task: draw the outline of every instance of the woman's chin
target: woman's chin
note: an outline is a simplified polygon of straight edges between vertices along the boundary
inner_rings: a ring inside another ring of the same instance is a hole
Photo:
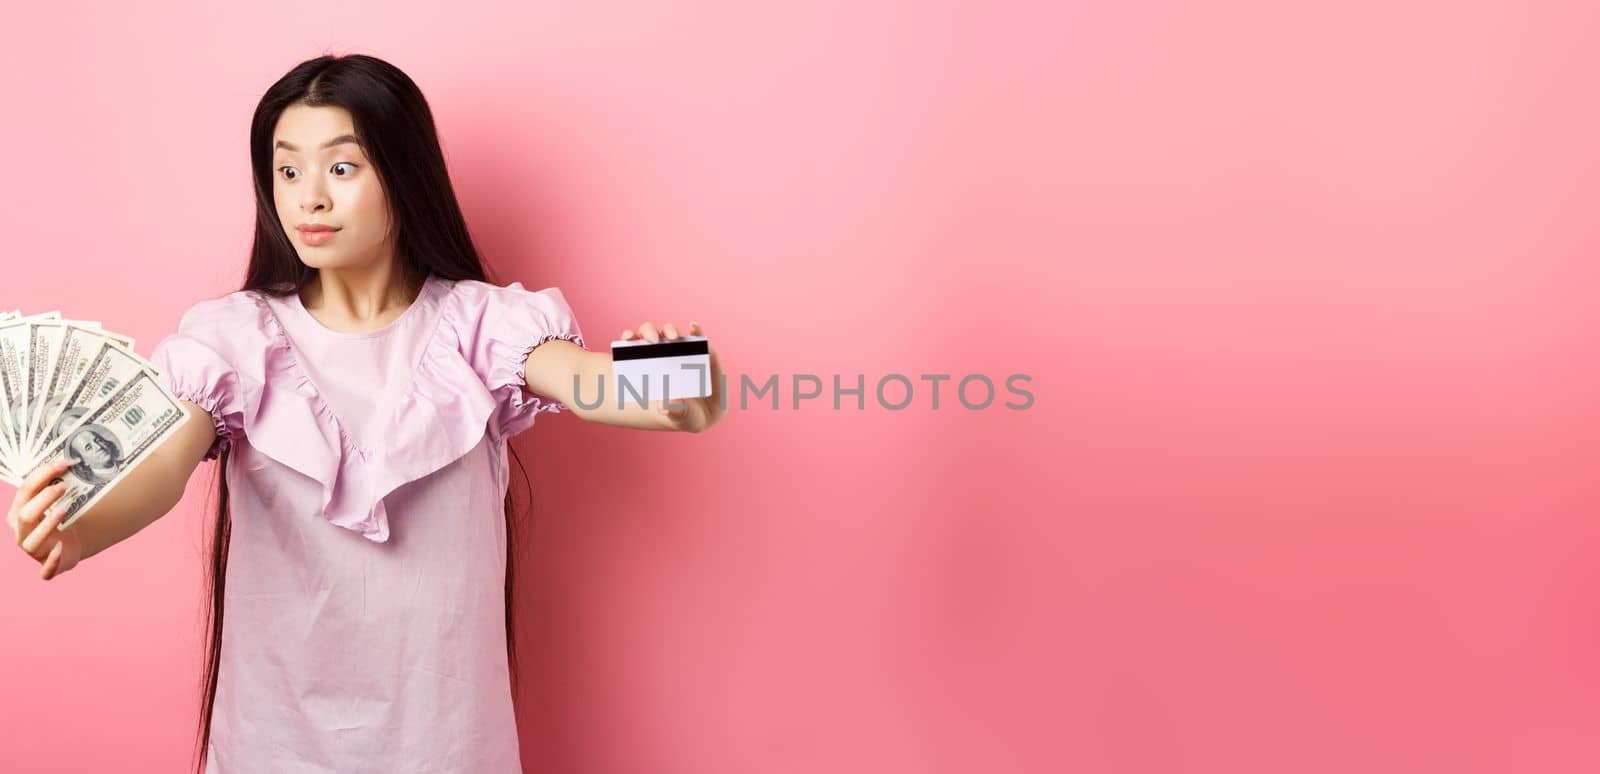
[[[300,252],[301,261],[309,268],[321,270],[348,270],[361,268],[365,266],[367,262],[354,259],[342,254],[332,254],[313,249]]]

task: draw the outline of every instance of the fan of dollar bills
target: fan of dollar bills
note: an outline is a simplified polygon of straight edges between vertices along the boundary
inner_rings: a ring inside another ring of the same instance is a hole
[[[133,351],[133,339],[101,329],[98,322],[61,319],[58,311],[26,316],[15,312],[0,312],[0,477],[15,486],[38,466],[66,456],[72,463],[61,477],[68,487],[57,502],[66,507],[59,528],[66,529],[189,418],[186,411],[167,387],[160,371]]]

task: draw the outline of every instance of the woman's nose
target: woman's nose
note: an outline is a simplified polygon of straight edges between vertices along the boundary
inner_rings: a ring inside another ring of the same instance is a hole
[[[303,190],[301,207],[304,212],[314,212],[325,209],[330,205],[329,199],[324,186],[319,182],[309,181]]]

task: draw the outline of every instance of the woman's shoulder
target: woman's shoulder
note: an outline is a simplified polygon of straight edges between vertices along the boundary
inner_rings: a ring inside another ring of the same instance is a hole
[[[207,323],[233,319],[243,316],[254,316],[259,314],[260,307],[256,290],[238,290],[219,297],[202,299],[191,304],[183,314],[180,320],[180,329],[187,323]]]
[[[450,297],[469,306],[479,306],[513,302],[531,295],[546,294],[560,294],[558,287],[550,287],[537,291],[529,291],[521,281],[515,281],[502,285],[483,280],[470,279],[448,280],[451,290]]]
[[[271,313],[261,292],[254,290],[237,290],[218,297],[206,298],[192,303],[180,316],[176,333],[201,341],[220,351],[258,348],[273,338],[275,330]]]
[[[537,313],[547,316],[567,316],[572,312],[560,287],[552,286],[530,291],[520,280],[501,285],[474,279],[448,280],[449,289],[445,296],[448,316],[458,323],[490,323],[507,316],[517,317]]]

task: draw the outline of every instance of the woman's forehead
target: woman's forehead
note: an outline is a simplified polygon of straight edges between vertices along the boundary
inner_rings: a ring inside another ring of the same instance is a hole
[[[295,152],[319,151],[329,149],[339,145],[350,144],[360,148],[362,143],[349,114],[344,108],[335,106],[313,106],[295,105],[285,110],[280,116],[273,132],[274,148]]]

